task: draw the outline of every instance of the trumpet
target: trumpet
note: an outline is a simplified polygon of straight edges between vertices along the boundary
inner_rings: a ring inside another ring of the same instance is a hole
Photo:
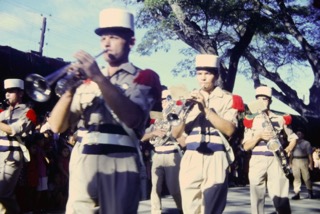
[[[167,114],[166,118],[169,123],[174,126],[181,124],[181,122],[185,120],[189,112],[192,108],[196,102],[195,100],[191,99],[181,99],[177,101],[174,107],[171,111],[171,112]]]
[[[176,126],[182,123],[187,117],[190,111],[194,106],[197,102],[197,100],[193,97],[191,95],[191,98],[187,98],[181,97],[180,98],[177,102],[175,102],[172,109],[170,109],[170,113],[166,114],[166,118],[169,122],[171,125]],[[199,89],[193,91],[197,91],[199,93],[205,87],[203,86]]]
[[[78,62],[74,62],[68,64],[48,75],[44,77],[38,74],[33,73],[27,76],[25,80],[25,90],[29,97],[38,102],[44,102],[48,101],[51,95],[51,86],[57,82],[55,90],[56,95],[60,97],[64,92],[70,88],[75,87],[83,80],[87,78],[83,72],[79,71],[80,75],[75,73],[67,73],[72,64],[76,63]],[[107,51],[105,49],[93,58],[96,59]]]

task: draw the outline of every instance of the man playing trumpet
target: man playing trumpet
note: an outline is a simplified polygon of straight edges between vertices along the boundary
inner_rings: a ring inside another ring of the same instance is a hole
[[[228,169],[229,165],[232,160],[232,150],[228,142],[225,137],[230,137],[236,129],[237,125],[237,116],[238,112],[244,110],[243,103],[241,97],[235,96],[216,85],[219,75],[219,58],[215,55],[210,55],[205,54],[196,56],[196,76],[201,89],[192,92],[191,96],[197,104],[195,104],[181,124],[173,129],[173,136],[179,140],[185,143],[186,150],[181,161],[179,178],[182,200],[183,211],[185,214],[204,213],[222,213],[226,204],[228,185]],[[227,151],[229,151],[230,158]]]
[[[100,38],[101,47],[105,52],[103,56],[108,65],[106,73],[101,72],[93,56],[83,51],[76,52],[75,57],[79,62],[74,65],[75,70],[80,69],[90,79],[75,90],[69,90],[64,93],[52,111],[49,122],[54,132],[65,132],[67,128],[76,126],[77,134],[77,141],[72,151],[70,165],[69,197],[68,199],[66,213],[101,213],[106,214],[137,213],[140,196],[139,151],[138,139],[144,134],[146,122],[149,116],[149,112],[155,103],[161,96],[161,86],[158,75],[150,70],[141,70],[129,62],[129,53],[135,42],[133,14],[121,9],[110,8],[100,11],[100,27],[94,31]]]

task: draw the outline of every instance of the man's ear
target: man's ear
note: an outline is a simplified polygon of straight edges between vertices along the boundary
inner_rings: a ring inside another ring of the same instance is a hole
[[[129,46],[131,50],[135,44],[136,40],[136,38],[135,37],[131,37],[129,41]]]
[[[22,100],[23,94],[24,96],[24,91],[20,90],[19,92],[19,96]]]

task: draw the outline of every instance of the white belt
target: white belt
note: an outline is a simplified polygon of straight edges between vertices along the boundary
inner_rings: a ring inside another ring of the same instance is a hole
[[[12,146],[19,147],[20,145],[21,144],[17,141],[2,140],[0,140],[0,146]]]
[[[88,133],[88,131],[79,131],[77,132],[78,138],[78,142],[80,142],[82,144],[94,145],[95,144],[104,144],[117,145],[124,146],[135,147],[134,143],[128,135],[112,134],[107,133],[93,132]]]
[[[173,150],[178,149],[176,145],[172,145],[168,146],[161,146],[155,147],[155,151],[158,152],[162,152],[169,151]]]

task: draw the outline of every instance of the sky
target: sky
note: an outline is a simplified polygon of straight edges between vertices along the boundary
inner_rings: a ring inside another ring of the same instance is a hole
[[[136,15],[136,8],[131,6],[129,7],[125,5],[119,0],[73,0],[69,1],[63,0],[0,0],[0,45],[7,46],[26,52],[35,51],[39,51],[40,46],[41,30],[43,27],[43,21],[46,20],[43,52],[43,56],[54,58],[61,58],[66,61],[74,61],[73,54],[80,49],[84,50],[94,56],[100,53],[100,39],[93,31],[98,27],[99,19],[99,13],[102,9],[110,7],[117,7],[124,8]],[[150,56],[141,56],[133,49],[130,56],[130,61],[137,66],[141,68],[151,68],[159,74],[162,84],[169,87],[179,85],[185,85],[188,90],[192,90],[199,87],[195,77],[184,77],[180,76],[176,77],[172,75],[171,70],[181,58],[179,53],[179,49],[187,46],[181,42],[176,42],[169,52],[164,52],[160,51]],[[237,77],[233,93],[242,96],[245,103],[251,102],[254,98],[255,93],[253,87],[253,82],[239,74]],[[305,77],[308,76],[310,71],[302,69],[295,77],[292,83],[297,85],[300,98],[305,97],[308,103],[308,92],[313,80]],[[297,115],[298,113],[286,105],[274,98],[272,109]],[[141,29],[135,29],[137,44],[141,40],[145,30]],[[105,65],[102,59],[96,59],[100,67]],[[270,86],[277,87],[269,82],[264,82]]]

